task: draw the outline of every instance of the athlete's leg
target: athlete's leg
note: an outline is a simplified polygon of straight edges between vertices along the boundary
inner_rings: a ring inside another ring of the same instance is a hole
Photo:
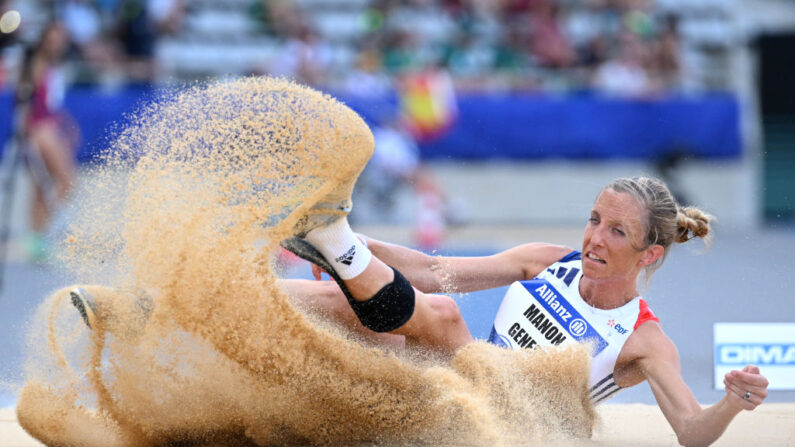
[[[43,233],[46,229],[50,216],[48,205],[46,201],[45,192],[40,185],[34,182],[33,187],[33,194],[31,208],[31,229],[37,233]]]
[[[362,242],[354,235],[345,218],[341,218],[328,225],[310,231],[305,238],[293,238],[283,241],[284,246],[301,257],[319,265],[335,279],[357,317],[366,328],[378,332],[386,332],[407,336],[409,342],[431,347],[449,353],[471,341],[472,337],[455,303],[451,298],[439,295],[425,294],[413,288],[400,273],[373,256]]]
[[[473,338],[461,314],[457,304],[451,297],[442,295],[426,294],[415,289],[416,304],[414,313],[407,323],[391,333],[405,335],[408,343],[432,348],[452,355],[456,350],[473,341]]]
[[[373,152],[374,142],[368,128],[362,126],[360,135],[351,136],[351,146],[343,148],[347,163],[346,172],[338,173],[337,179],[343,179],[336,188],[314,204],[293,229],[293,236],[281,242],[282,246],[295,254],[320,266],[336,281],[354,313],[365,327],[375,332],[399,334],[445,351],[453,351],[472,339],[459,311],[450,298],[424,294],[414,289],[402,274],[375,258],[349,227],[346,216],[350,212],[352,203],[350,198],[356,181]]]
[[[466,324],[455,301],[449,296],[424,293],[412,287],[414,296],[414,307],[412,315],[404,324],[390,331],[390,333],[404,335],[410,343],[422,345],[446,352],[451,353],[473,340]],[[372,298],[381,290],[392,285],[395,279],[394,275],[395,271],[376,257],[372,257],[368,266],[361,274],[349,280],[344,281],[346,287],[357,301],[366,301]]]
[[[337,284],[333,281],[320,281],[297,279],[286,279],[280,281],[281,287],[297,307],[308,313],[319,316],[337,324],[375,344],[401,350],[405,345],[405,337],[401,335],[385,333],[377,333],[366,328],[359,320],[348,303],[344,294]]]
[[[55,120],[38,124],[32,131],[30,136],[31,142],[38,149],[47,170],[54,181],[58,202],[64,201],[71,191],[76,169],[75,167],[74,154],[70,144],[61,133]]]
[[[455,301],[447,296],[421,293],[415,289],[415,305],[413,315],[404,325],[388,333],[375,332],[365,327],[353,311],[340,287],[332,281],[284,280],[280,283],[285,291],[299,307],[327,318],[363,336],[374,343],[394,347],[401,347],[407,342],[412,345],[417,345],[449,353],[472,341],[472,337]]]

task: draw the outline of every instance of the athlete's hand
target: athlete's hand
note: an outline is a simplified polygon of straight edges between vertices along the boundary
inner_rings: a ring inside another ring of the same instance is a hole
[[[752,365],[747,365],[742,371],[736,370],[731,371],[724,376],[724,384],[729,401],[737,407],[741,409],[752,411],[767,397],[768,380],[761,374],[759,368]]]
[[[322,280],[322,274],[325,273],[327,274],[327,272],[317,265],[316,264],[312,264],[312,273],[315,280]]]

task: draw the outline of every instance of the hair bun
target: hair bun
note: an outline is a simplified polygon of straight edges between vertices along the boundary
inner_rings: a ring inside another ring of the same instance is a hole
[[[713,218],[696,207],[685,207],[678,209],[677,216],[677,233],[675,238],[675,242],[680,243],[686,242],[695,237],[706,239],[710,234],[710,222]]]

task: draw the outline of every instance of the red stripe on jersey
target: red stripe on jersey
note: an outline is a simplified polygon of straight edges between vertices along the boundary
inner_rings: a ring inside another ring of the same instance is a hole
[[[634,326],[633,330],[636,330],[639,326],[647,321],[654,321],[659,322],[659,320],[654,314],[649,307],[647,302],[641,298],[639,306],[640,310],[639,313],[638,318]]]

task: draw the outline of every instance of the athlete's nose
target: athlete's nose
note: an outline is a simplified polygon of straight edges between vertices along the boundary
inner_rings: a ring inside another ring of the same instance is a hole
[[[601,223],[592,229],[591,236],[590,240],[591,240],[592,245],[600,246],[604,246],[604,227]]]

